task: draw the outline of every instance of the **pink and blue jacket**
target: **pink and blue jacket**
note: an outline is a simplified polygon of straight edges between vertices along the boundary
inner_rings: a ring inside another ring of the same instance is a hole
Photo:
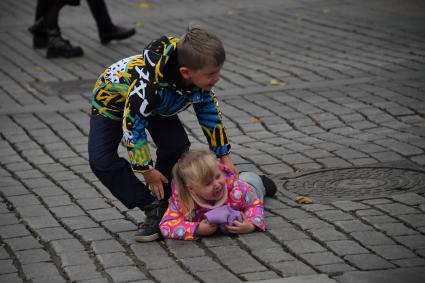
[[[244,214],[245,218],[255,226],[258,230],[265,231],[264,214],[264,209],[263,204],[250,187],[245,183],[234,176],[231,171],[220,163],[220,168],[225,175],[225,179],[228,195],[224,205],[228,205],[235,210],[239,211]],[[166,238],[185,240],[192,240],[196,239],[195,232],[199,224],[204,218],[205,213],[212,209],[202,207],[195,202],[195,207],[191,215],[192,216],[190,221],[185,218],[182,211],[182,207],[179,201],[178,192],[173,182],[172,184],[172,195],[169,201],[168,208],[159,224],[162,235]]]

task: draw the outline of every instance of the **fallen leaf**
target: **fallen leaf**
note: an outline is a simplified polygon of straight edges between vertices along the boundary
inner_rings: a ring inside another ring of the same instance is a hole
[[[312,198],[304,196],[297,196],[299,197],[295,197],[294,201],[299,204],[312,204],[314,202]]]
[[[282,84],[281,83],[281,82],[275,79],[271,79],[270,82],[270,84],[274,86]]]
[[[139,8],[144,9],[149,9],[150,7],[150,3],[146,1],[141,1],[139,4]]]
[[[257,124],[255,123],[261,123],[261,121],[259,117],[253,116],[251,118],[251,123]]]
[[[37,67],[35,67],[37,71],[42,72],[44,71],[44,68],[42,66],[38,65],[35,66]]]

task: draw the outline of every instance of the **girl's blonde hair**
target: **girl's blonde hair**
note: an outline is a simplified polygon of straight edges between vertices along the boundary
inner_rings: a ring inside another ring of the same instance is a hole
[[[177,44],[177,53],[179,65],[182,67],[186,67],[192,70],[198,70],[210,64],[214,66],[219,66],[223,64],[225,60],[225,50],[222,41],[214,34],[205,29],[195,25],[190,25],[186,28],[186,32],[181,37]]]
[[[217,169],[218,163],[216,158],[210,151],[202,150],[191,150],[183,154],[183,155],[174,166],[172,171],[174,180],[178,193],[184,216],[185,216],[186,220],[191,220],[191,214],[194,208],[194,202],[188,187],[195,187],[207,185],[213,179]]]

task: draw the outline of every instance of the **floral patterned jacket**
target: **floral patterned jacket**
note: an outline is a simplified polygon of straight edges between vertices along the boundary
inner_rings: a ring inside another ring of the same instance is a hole
[[[264,214],[264,209],[261,201],[247,184],[235,177],[232,172],[220,163],[220,168],[225,175],[225,180],[228,192],[228,197],[225,203],[235,210],[241,211],[249,221],[261,231],[265,231]],[[159,224],[162,235],[166,238],[185,240],[192,240],[196,239],[195,232],[199,224],[203,219],[204,214],[211,209],[204,208],[195,203],[195,207],[192,213],[192,220],[186,220],[182,212],[177,190],[174,184],[172,182],[172,195],[169,201],[168,208]]]
[[[167,77],[169,68],[178,70],[178,63],[176,57],[176,49],[178,38],[164,36],[149,44],[144,50],[142,54],[123,59],[108,67],[98,79],[92,93],[92,113],[123,122],[123,134],[133,171],[141,173],[152,169],[153,164],[147,140],[146,130],[148,126],[148,117],[152,115],[170,116],[186,109],[192,104],[200,125],[212,151],[218,156],[222,156],[228,154],[230,150],[230,145],[215,95],[212,91],[205,91],[195,86],[190,89],[185,89],[170,77],[179,77],[179,74]]]

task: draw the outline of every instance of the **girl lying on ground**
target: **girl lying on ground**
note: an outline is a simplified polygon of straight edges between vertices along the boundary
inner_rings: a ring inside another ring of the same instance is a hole
[[[215,156],[208,151],[192,150],[184,154],[176,164],[173,169],[172,196],[169,201],[168,208],[160,223],[160,231],[165,238],[188,240],[193,240],[199,237],[212,235],[219,229],[229,233],[238,234],[249,233],[256,230],[261,231],[265,230],[263,201],[264,195],[273,196],[276,191],[276,187],[272,180],[264,176],[260,176],[251,172],[242,172],[239,179],[227,168],[218,162]]]

